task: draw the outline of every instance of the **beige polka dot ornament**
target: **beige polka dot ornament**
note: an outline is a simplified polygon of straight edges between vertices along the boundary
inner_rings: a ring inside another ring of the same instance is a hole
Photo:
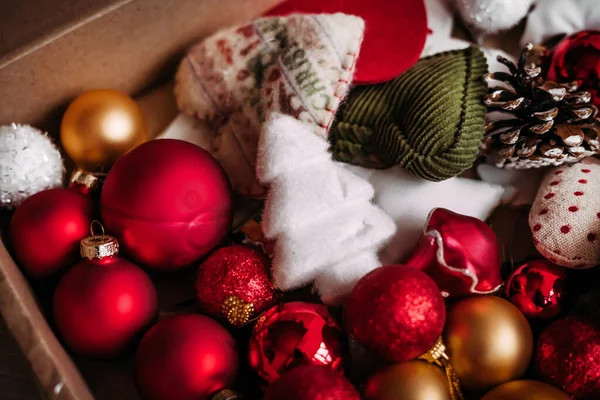
[[[562,266],[573,268],[589,268],[600,264],[600,160],[593,158],[588,158],[583,162],[551,169],[546,173],[530,213],[529,220],[535,244],[539,252],[550,261]]]

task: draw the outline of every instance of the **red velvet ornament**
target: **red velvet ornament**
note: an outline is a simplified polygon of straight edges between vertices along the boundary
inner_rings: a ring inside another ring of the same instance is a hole
[[[341,374],[343,370],[345,358],[349,354],[345,335],[341,328],[331,316],[324,305],[300,302],[290,302],[273,307],[261,316],[255,326],[249,345],[249,360],[251,365],[263,379],[269,382],[277,380],[280,374],[296,366],[307,364],[325,366]]]
[[[199,267],[196,283],[196,289],[198,301],[204,312],[213,317],[226,320],[233,325],[237,327],[244,325],[258,314],[264,311],[275,303],[275,290],[269,278],[270,270],[270,260],[263,252],[245,245],[232,245],[220,249],[211,254]]]
[[[565,295],[565,282],[567,277],[565,269],[554,264],[545,259],[541,259],[525,263],[516,269],[511,275],[507,282],[506,289],[506,297],[526,316],[530,318],[551,318],[559,314],[562,310],[563,302]]]
[[[555,322],[545,329],[538,339],[535,361],[535,365],[538,371],[546,381],[560,387],[570,396],[579,400],[600,399],[600,327],[592,322],[580,317],[566,317]]]
[[[94,206],[91,200],[77,191],[59,188],[42,191],[28,198],[20,205],[12,216],[9,233],[14,255],[19,265],[32,278],[44,278],[59,273],[79,260],[79,242],[88,235],[90,224],[93,218]]]
[[[348,333],[354,336],[358,342],[384,359],[395,362],[406,361],[420,356],[430,350],[442,333],[446,316],[444,300],[435,282],[420,270],[399,265],[382,266],[366,275],[358,282],[347,300],[345,311],[346,326]]]
[[[600,107],[600,99],[597,94],[600,89],[600,31],[594,30],[585,30],[568,36],[561,41],[555,48],[552,56],[550,68],[548,72],[548,78],[560,82],[568,82],[577,81],[582,89],[589,91],[593,97],[593,104]]]
[[[339,12],[364,18],[365,24],[365,35],[357,62],[354,84],[372,84],[387,81],[396,77],[414,65],[418,60],[424,47],[428,31],[426,11],[423,0],[378,0],[366,2],[362,0],[288,0],[270,11],[268,15],[287,15],[293,13],[334,13]]]
[[[422,236],[405,265],[423,270],[434,280],[441,290],[444,297],[457,298],[469,295],[493,293],[501,287],[502,282],[500,262],[500,249],[495,235],[489,226],[479,219],[459,214],[443,208],[437,208],[432,210],[428,217]]]
[[[355,400],[360,400],[360,395],[354,386],[342,375],[325,367],[312,365],[303,365],[292,369],[281,376],[281,378],[268,387],[264,400]]]
[[[231,385],[237,373],[238,367],[238,357],[235,341],[226,329],[217,322],[205,316],[191,314],[175,316],[161,321],[146,333],[136,353],[135,360],[135,368],[138,390],[144,399],[155,400],[201,400],[208,399],[216,392]]]
[[[200,147],[176,139],[162,139],[147,142],[130,151],[118,160],[109,173],[103,186],[101,197],[101,209],[104,222],[108,231],[116,235],[126,253],[141,264],[155,269],[170,270],[185,266],[197,261],[208,253],[223,240],[231,227],[232,215],[232,200],[230,186],[226,176],[216,160]]]
[[[54,294],[53,303],[54,320],[60,335],[72,351],[83,356],[106,358],[116,356],[130,344],[146,328],[153,322],[157,314],[157,293],[150,279],[142,269],[130,262],[117,256],[118,246],[116,239],[108,234],[86,237],[81,243],[81,255],[87,258],[71,268],[61,280]]]

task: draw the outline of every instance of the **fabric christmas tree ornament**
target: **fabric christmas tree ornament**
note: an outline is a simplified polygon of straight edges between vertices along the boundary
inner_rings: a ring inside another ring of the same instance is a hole
[[[472,165],[477,155],[483,132],[485,109],[482,99],[486,92],[486,85],[481,76],[487,72],[486,60],[481,50],[475,47],[446,52],[422,59],[406,73],[393,80],[383,84],[354,88],[340,109],[330,133],[331,150],[340,161],[375,168],[385,168],[397,165],[416,175],[432,181],[440,181],[457,175]]]
[[[179,107],[184,112],[209,121],[218,131],[216,137],[212,139],[209,151],[220,161],[237,192],[243,195],[261,197],[265,189],[257,182],[255,174],[257,148],[261,126],[272,111],[290,115],[309,124],[317,135],[325,137],[333,117],[351,82],[364,30],[364,21],[356,16],[337,14],[301,15],[262,18],[248,24],[220,31],[192,48],[182,62],[176,77],[175,91]]]
[[[592,267],[600,263],[600,160],[593,158],[588,158],[584,162],[551,169],[545,175],[529,216],[529,221],[534,237],[534,242],[539,252],[550,261],[559,265],[572,268],[581,268]]]
[[[345,169],[344,165],[333,161],[328,151],[328,141],[314,133],[313,125],[276,113],[265,126],[259,144],[257,164],[257,175],[261,182],[270,186],[265,206],[262,223],[265,236],[275,241],[272,274],[274,285],[283,290],[289,290],[304,286],[314,281],[314,286],[325,304],[336,304],[344,298],[363,275],[380,266],[376,251],[396,232],[394,222],[389,216],[371,203],[374,193],[373,187],[364,179]]]

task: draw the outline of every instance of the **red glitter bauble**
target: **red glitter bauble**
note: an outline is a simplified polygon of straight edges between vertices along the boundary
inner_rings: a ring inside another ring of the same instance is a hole
[[[235,340],[224,327],[209,317],[191,314],[176,316],[160,321],[146,333],[135,355],[135,370],[138,389],[143,398],[153,400],[201,400],[210,399],[212,394],[231,385],[237,373],[238,367],[238,357]]]
[[[472,295],[492,293],[500,288],[502,283],[500,260],[500,248],[495,234],[487,224],[479,219],[459,214],[443,208],[435,208],[429,215],[422,236],[405,265],[420,269],[429,275],[437,284],[445,297],[456,298]]]
[[[199,303],[205,313],[216,318],[226,320],[235,326],[243,325],[275,303],[275,290],[269,278],[270,268],[270,260],[263,252],[245,245],[231,245],[220,249],[211,254],[199,267],[196,283],[196,290]]]
[[[545,329],[538,339],[535,361],[536,368],[546,381],[560,387],[569,395],[579,400],[588,399],[600,399],[600,327],[592,322],[580,317],[566,317],[555,322]]]
[[[249,360],[251,365],[263,379],[269,382],[277,380],[280,374],[296,366],[305,364],[325,366],[341,374],[343,370],[345,358],[349,354],[345,335],[341,328],[331,316],[324,305],[301,302],[290,302],[273,307],[262,315],[255,326],[249,345]]]
[[[131,262],[119,257],[115,254],[109,256],[84,260],[71,268],[61,280],[54,294],[53,305],[54,318],[58,331],[71,350],[80,355],[104,358],[116,356],[127,347],[155,320],[158,311],[156,291],[151,280],[143,270]]]
[[[292,369],[286,373],[282,374],[281,378],[269,386],[266,392],[265,400],[360,400],[360,395],[354,386],[341,374],[335,372],[325,367],[312,365],[303,365]]]
[[[512,273],[507,282],[506,289],[506,297],[526,316],[532,318],[551,318],[557,315],[562,311],[563,303],[565,296],[565,283],[567,278],[565,269],[549,262],[548,260],[543,259],[528,262],[520,266]]]
[[[198,261],[220,243],[230,230],[232,218],[232,200],[229,182],[224,172],[216,160],[200,147],[180,140],[162,139],[147,142],[135,148],[120,158],[111,169],[102,188],[101,199],[101,212],[107,231],[117,236],[125,253],[142,265],[157,269],[170,270],[182,267]]]
[[[88,235],[94,212],[94,204],[89,198],[74,190],[64,189],[50,189],[38,193],[25,200],[17,209],[12,217],[10,225],[10,237],[14,255],[20,266],[30,277],[43,278],[54,275],[75,264],[79,259],[79,242]]]
[[[585,30],[568,36],[558,43],[554,50],[551,61],[551,65],[547,75],[549,79],[560,82],[569,82],[576,81],[580,84],[580,88],[589,91],[593,97],[593,102],[596,106],[600,106],[600,99],[597,94],[600,89],[600,31],[594,30]]]
[[[433,280],[420,270],[399,265],[382,266],[366,275],[357,283],[347,301],[345,311],[346,326],[348,333],[353,335],[363,346],[379,355],[383,359],[395,362],[406,361],[417,357],[430,350],[442,333],[446,315],[444,301],[439,289]]]

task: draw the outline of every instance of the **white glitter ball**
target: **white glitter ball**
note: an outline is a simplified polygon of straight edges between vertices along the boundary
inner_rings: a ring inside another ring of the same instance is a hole
[[[34,194],[43,190],[62,186],[63,175],[65,170],[62,158],[58,149],[47,135],[36,128],[26,125],[11,124],[7,126],[0,126],[0,207],[10,209],[18,206],[27,198]]]
[[[455,0],[455,6],[460,16],[467,26],[474,29],[488,33],[495,33],[499,31],[508,29],[514,26],[526,16],[535,0]]]

